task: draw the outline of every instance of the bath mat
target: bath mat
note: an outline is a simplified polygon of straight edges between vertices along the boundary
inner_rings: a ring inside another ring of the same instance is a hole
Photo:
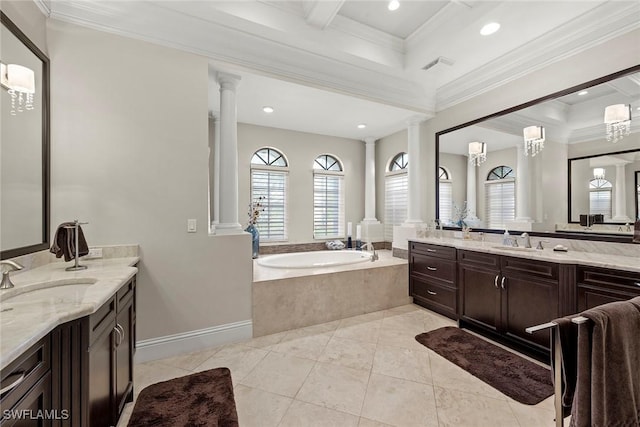
[[[128,426],[134,427],[143,426],[159,426],[173,427],[184,426],[217,427],[238,427],[238,421],[230,372],[228,368],[218,368],[197,373],[154,384],[143,389],[137,399]]]
[[[551,371],[502,348],[488,342],[456,327],[444,327],[432,331],[420,334],[415,337],[417,341],[506,395],[523,404],[534,405],[551,396],[554,392],[551,380]]]

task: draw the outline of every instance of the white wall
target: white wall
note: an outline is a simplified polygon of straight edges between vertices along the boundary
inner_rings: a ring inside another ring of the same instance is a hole
[[[47,53],[46,18],[38,8],[34,1],[14,0],[2,0],[0,3],[0,8],[10,19],[42,52]]]
[[[408,133],[406,129],[386,137],[377,140],[375,145],[376,193],[376,218],[383,223],[385,222],[385,176],[392,158],[399,153],[408,151]],[[411,159],[409,158],[408,168],[411,164]]]
[[[447,153],[440,153],[440,166],[443,166],[449,172],[452,183],[453,201],[455,207],[462,208],[462,207],[467,199],[466,195],[467,181],[467,157],[465,156]],[[430,223],[435,217],[427,215],[426,221]]]
[[[52,20],[48,22],[48,43],[51,62],[52,152],[52,200],[51,221],[53,225],[76,218],[91,223],[84,228],[89,245],[140,243],[142,260],[138,278],[138,340],[142,340],[251,319],[252,260],[249,235],[208,237],[208,120],[207,115],[208,67],[207,58]],[[198,219],[198,233],[186,234],[187,218]]]
[[[320,154],[332,154],[343,163],[345,188],[345,222],[359,223],[364,217],[364,173],[365,145],[362,141],[246,124],[240,123],[238,127],[239,199],[239,214],[241,224],[245,225],[247,208],[250,198],[250,161],[255,151],[263,147],[275,148],[284,154],[289,163],[289,194],[288,243],[308,243],[313,241],[313,162]]]

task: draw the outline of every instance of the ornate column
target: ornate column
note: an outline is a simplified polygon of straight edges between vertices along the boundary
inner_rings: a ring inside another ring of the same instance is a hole
[[[365,216],[362,222],[365,223],[380,223],[376,218],[375,211],[375,165],[375,138],[371,137],[364,138],[365,144]]]
[[[612,221],[621,222],[629,223],[634,222],[627,216],[626,203],[626,186],[625,177],[626,163],[618,163],[615,165],[616,169],[616,180],[614,185],[615,197],[614,211]]]
[[[236,88],[241,78],[236,75],[218,72],[217,78],[220,89],[220,114],[219,123],[220,127],[219,160],[219,184],[218,191],[219,221],[215,228],[215,234],[239,234],[243,232],[242,227],[238,221],[238,161],[237,138],[237,127]]]
[[[408,194],[407,217],[405,224],[419,224],[423,222],[421,217],[420,208],[420,200],[421,190],[420,186],[421,168],[421,158],[420,153],[421,149],[420,138],[420,123],[425,120],[422,118],[413,118],[407,121],[408,127],[408,158],[409,162],[408,169]]]
[[[212,112],[210,120],[213,124],[213,135],[210,130],[209,153],[209,183],[210,205],[211,225],[213,228],[219,223],[220,209],[219,211],[220,203],[219,199],[220,191],[220,127],[219,112]]]

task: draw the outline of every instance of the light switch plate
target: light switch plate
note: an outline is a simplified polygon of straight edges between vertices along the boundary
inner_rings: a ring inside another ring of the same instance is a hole
[[[102,248],[89,248],[89,253],[83,258],[88,259],[102,258],[103,257],[103,253]]]
[[[188,219],[187,224],[187,232],[190,233],[195,233],[197,230],[197,220],[195,219]]]

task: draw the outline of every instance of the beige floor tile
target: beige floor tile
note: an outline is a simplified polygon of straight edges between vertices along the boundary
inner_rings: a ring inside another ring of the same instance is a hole
[[[244,344],[247,346],[257,348],[266,348],[280,343],[289,331],[288,331],[278,333],[264,336],[251,339]]]
[[[430,331],[444,327],[451,326],[457,326],[457,323],[451,319],[433,312],[429,312],[424,315],[424,332]]]
[[[192,371],[208,359],[213,356],[223,348],[221,347],[195,352],[159,360],[156,361],[157,363],[178,368]]]
[[[385,345],[417,350],[418,351],[425,349],[426,348],[415,340],[415,336],[423,332],[422,326],[418,329],[414,328],[392,327],[387,327],[383,326],[380,331],[378,342],[378,345]]]
[[[277,427],[291,404],[293,399],[242,385],[238,385],[234,390],[239,425],[243,427]]]
[[[158,363],[157,361],[134,365],[134,397],[137,397],[141,390],[152,384],[187,375],[192,374],[192,372],[187,370],[176,368]]]
[[[297,393],[316,362],[311,360],[280,353],[271,352],[255,366],[255,368],[239,383],[247,386],[290,397],[294,397]]]
[[[281,342],[268,348],[275,352],[284,353],[313,360],[317,360],[320,356],[332,336],[333,332],[325,333],[309,333],[306,331],[292,331],[285,336]]]
[[[421,349],[410,349],[379,344],[376,350],[374,359],[372,372],[397,378],[409,380],[428,384],[432,384],[432,377],[429,356],[428,352]]]
[[[315,404],[332,409],[353,414],[359,416],[365,394],[369,375],[369,371],[360,370],[337,365],[318,362],[296,396],[297,400]]]
[[[341,338],[334,336],[328,343],[318,361],[328,363],[333,363],[352,368],[366,370],[370,370],[373,362],[374,354],[376,350],[376,344],[349,339]]]
[[[358,427],[393,427],[391,425],[372,420],[362,417],[361,417],[359,421]]]
[[[242,379],[246,377],[249,373],[268,353],[268,351],[247,347],[235,347],[231,348],[223,349],[212,357],[208,359],[196,368],[195,371],[202,371],[222,367],[230,368],[232,380],[235,387]]]
[[[281,422],[280,427],[356,427],[358,424],[358,417],[353,415],[296,400],[292,404]]]
[[[509,399],[508,402],[518,422],[520,427],[555,427],[555,411],[552,405],[550,409],[547,404],[548,399],[537,405],[525,405]],[[569,426],[568,417],[565,421],[565,426]],[[553,397],[550,397],[552,403],[553,403]]]
[[[385,317],[382,322],[382,329],[404,329],[413,333],[416,334],[424,332],[424,326],[425,314],[421,311],[414,311],[407,313]]]
[[[331,332],[335,331],[339,326],[341,320],[337,320],[333,321],[320,324],[310,326],[299,329],[299,331],[314,334],[322,333]]]
[[[381,320],[384,318],[384,311],[378,311],[342,319],[340,322],[339,329],[344,327],[357,325],[365,323],[373,322]]]
[[[366,418],[399,427],[428,426],[438,426],[433,386],[381,375],[373,373],[370,379],[361,415]]]
[[[414,312],[419,312],[423,310],[420,306],[413,304],[409,304],[385,310],[383,312],[385,318],[399,315]]]
[[[462,392],[457,390],[452,390],[439,387],[435,387],[436,402],[439,421],[441,427],[484,427],[488,426],[497,427],[510,427],[517,426],[518,422],[507,401],[478,395],[478,394]]]
[[[130,419],[134,406],[135,402],[130,402],[132,403],[127,403],[123,409],[123,411],[117,424],[116,427],[127,427],[129,419]]]
[[[335,332],[333,336],[336,337],[352,339],[376,344],[378,341],[382,323],[382,319],[360,323],[350,323],[342,324]]]

